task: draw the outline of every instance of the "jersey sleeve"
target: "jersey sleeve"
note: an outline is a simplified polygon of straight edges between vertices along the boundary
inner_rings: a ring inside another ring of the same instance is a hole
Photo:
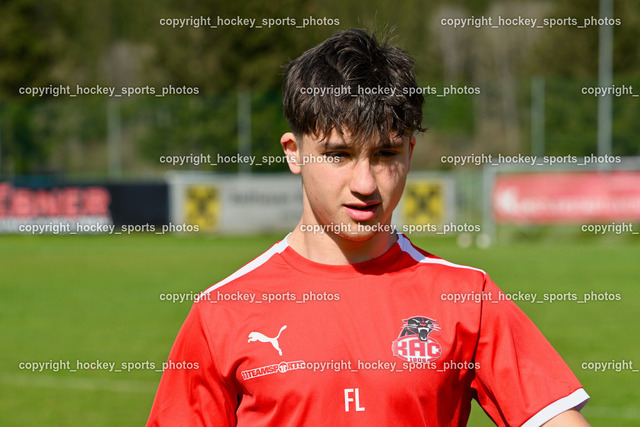
[[[224,426],[237,424],[235,411],[238,404],[238,392],[218,373],[211,344],[211,340],[206,323],[202,319],[200,305],[196,301],[180,330],[172,348],[154,400],[147,426]]]
[[[476,362],[477,368],[471,386],[475,391],[479,404],[498,426],[539,426],[562,412],[574,408],[580,409],[585,405],[589,398],[574,374],[551,345],[533,323],[485,274],[484,285],[485,294],[491,293],[491,298],[482,302],[479,336],[476,351]]]

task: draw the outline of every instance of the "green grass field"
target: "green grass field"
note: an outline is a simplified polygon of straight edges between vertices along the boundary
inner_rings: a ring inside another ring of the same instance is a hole
[[[2,350],[0,354],[0,418],[2,426],[141,426],[146,421],[160,376],[148,364],[162,365],[192,302],[174,303],[159,300],[160,292],[199,292],[229,274],[268,248],[279,236],[231,237],[133,235],[124,236],[0,236],[0,314],[2,329]],[[591,401],[583,412],[594,426],[631,426],[640,424],[640,373],[629,370],[598,372],[582,369],[583,362],[632,361],[636,370],[640,368],[640,345],[638,341],[638,314],[640,310],[640,245],[633,242],[523,243],[486,250],[458,248],[451,239],[413,238],[418,245],[451,261],[483,268],[505,292],[536,292],[540,299],[544,293],[574,292],[581,296],[585,291],[619,293],[621,300],[593,302],[517,303],[535,322],[572,368],[591,396]],[[70,361],[71,369],[77,368],[77,362],[113,361],[119,369],[122,363],[140,362],[141,368],[118,373],[96,370],[30,372],[19,367],[21,362]],[[493,425],[479,409],[475,408],[469,426]]]

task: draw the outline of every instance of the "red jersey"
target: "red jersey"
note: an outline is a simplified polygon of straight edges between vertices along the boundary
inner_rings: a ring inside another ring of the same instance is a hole
[[[373,425],[422,425],[437,426],[466,425],[474,398],[497,425],[539,425],[573,407],[581,408],[589,398],[570,369],[524,313],[501,292],[483,270],[454,264],[417,249],[405,236],[399,234],[397,242],[381,257],[350,265],[320,265],[301,256],[288,245],[286,238],[226,279],[207,289],[193,306],[174,343],[149,417],[148,426]]]

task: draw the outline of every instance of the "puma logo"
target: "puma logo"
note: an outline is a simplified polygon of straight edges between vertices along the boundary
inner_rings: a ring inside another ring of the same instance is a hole
[[[249,334],[249,338],[248,342],[260,341],[261,342],[268,342],[272,344],[274,348],[278,351],[279,355],[282,356],[282,352],[277,341],[279,337],[283,330],[287,328],[285,324],[280,330],[278,334],[275,338],[270,338],[259,332],[252,332]]]

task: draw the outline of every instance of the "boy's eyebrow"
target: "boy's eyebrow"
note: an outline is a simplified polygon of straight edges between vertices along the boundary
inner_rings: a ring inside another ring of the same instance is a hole
[[[404,146],[404,140],[402,139],[390,139],[379,145],[379,148],[400,148]]]
[[[321,143],[322,149],[327,150],[341,150],[352,149],[353,145],[348,144],[343,141],[326,141]],[[391,148],[400,148],[404,146],[404,140],[400,139],[394,140],[388,140],[382,143],[374,145],[378,149]]]
[[[323,149],[326,150],[344,149],[348,149],[352,148],[351,146],[347,144],[343,141],[326,141],[321,144]]]

